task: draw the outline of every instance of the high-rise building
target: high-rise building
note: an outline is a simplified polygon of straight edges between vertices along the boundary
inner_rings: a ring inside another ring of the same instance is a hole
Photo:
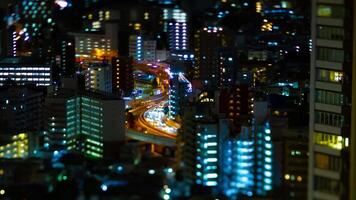
[[[88,157],[96,158],[100,158],[108,156],[117,156],[118,150],[117,145],[125,139],[125,118],[124,120],[125,112],[125,108],[123,100],[115,96],[108,96],[108,95],[91,92],[85,92],[85,94],[79,94],[67,100],[66,107],[66,133],[68,142],[68,150],[77,152]]]
[[[181,24],[187,23],[187,16],[186,11],[185,13],[182,9],[176,8],[164,8],[163,11],[163,30],[164,32],[168,32],[169,28],[169,24],[172,20],[178,23],[183,23]]]
[[[85,71],[85,85],[88,90],[96,90],[104,92],[111,93],[112,91],[112,75],[111,66],[107,64],[101,63],[99,64],[90,64],[88,68]]]
[[[129,56],[134,57],[132,58],[136,61],[142,61],[143,59],[143,37],[140,35],[130,35],[129,40]]]
[[[117,39],[113,40],[114,33],[113,35],[108,34],[111,32],[106,30],[105,34],[93,33],[71,33],[72,37],[73,35],[75,39],[75,54],[77,61],[77,62],[85,60],[100,60],[104,58],[111,58],[111,56],[116,55],[118,43],[117,44]]]
[[[355,34],[355,1],[348,0],[342,1],[334,1],[312,0],[312,37],[313,47],[311,56],[310,103],[309,167],[308,188],[308,199],[333,199],[337,200],[346,199],[356,199],[356,193],[354,189],[356,185],[355,140],[356,123],[355,122],[356,112],[354,104],[356,102],[354,89],[355,85],[355,64],[356,60],[355,49],[355,43],[356,39]]]
[[[222,140],[229,135],[229,122],[225,119],[219,119],[213,110],[214,108],[214,102],[200,102],[187,106],[185,105],[182,117],[182,126],[181,131],[177,138],[179,146],[177,152],[180,168],[186,184],[193,185],[198,185],[217,188],[219,181],[219,168],[221,149],[220,150]]]
[[[74,39],[73,39],[69,37],[66,37],[61,39],[59,47],[60,48],[58,56],[56,58],[56,63],[57,61],[60,69],[59,75],[62,77],[68,77],[73,76],[76,70],[75,65],[75,48]]]
[[[128,57],[120,56],[121,57],[116,57],[112,58],[112,89],[114,94],[121,94],[121,92],[123,92],[125,96],[130,96],[134,88],[133,69],[133,61],[132,57]]]
[[[5,58],[0,61],[0,86],[4,85],[5,82],[10,80],[20,85],[31,84],[38,86],[48,86],[52,84],[52,68],[50,65],[34,63],[32,60],[20,57],[8,57],[10,58]]]
[[[219,50],[225,48],[230,48],[234,45],[232,36],[228,31],[221,27],[213,27],[209,26],[202,29],[198,30],[194,37],[195,41],[195,60],[194,78],[202,80],[205,84],[209,84],[212,86],[218,87],[221,85],[220,82],[221,73],[229,72],[220,64]],[[227,62],[229,62],[229,57],[227,57]],[[230,59],[230,62],[234,61]]]
[[[241,85],[228,88],[224,88],[220,90],[219,99],[219,113],[225,113],[226,118],[230,119],[237,130],[238,133],[241,129],[241,127],[244,122],[251,117],[253,105],[253,100],[250,88],[246,85]]]
[[[168,118],[173,119],[177,118],[175,117],[181,114],[180,112],[184,103],[186,103],[192,90],[192,86],[189,80],[185,77],[184,73],[180,72],[176,73],[172,73],[172,77],[170,81],[169,97],[168,106],[169,111],[168,114]]]
[[[18,133],[20,134],[13,135],[11,138],[9,143],[0,146],[0,158],[13,159],[26,158],[34,154],[34,152],[38,146],[38,141],[34,134],[30,133]]]
[[[253,171],[255,159],[254,150],[255,150],[254,145],[255,144],[251,135],[251,130],[248,126],[241,129],[238,137],[232,137],[226,138],[222,145],[223,153],[221,165],[221,173],[220,186],[225,194],[230,197],[236,196],[238,194],[243,194],[249,196],[253,196],[255,182],[254,169]]]
[[[37,91],[34,89],[27,88],[23,86],[10,86],[1,89],[0,96],[0,132],[7,134],[20,133],[18,132],[37,131],[42,130],[43,122],[43,108],[44,96],[42,91]]]
[[[144,40],[143,45],[143,59],[144,61],[155,62],[156,60],[156,50],[157,42],[154,40]]]
[[[75,95],[74,90],[65,89],[61,89],[54,91],[48,93],[45,99],[45,105],[44,103],[45,109],[44,115],[45,129],[48,134],[44,141],[44,147],[51,151],[56,151],[65,150],[67,147],[67,143],[66,130],[67,126],[66,121],[66,104],[67,100]]]
[[[255,102],[257,108],[253,110],[255,115],[251,117],[241,129],[241,130],[237,136],[231,135],[227,138],[224,138],[221,144],[221,152],[222,152],[220,165],[221,167],[221,172],[220,187],[225,194],[231,198],[235,198],[239,195],[256,196],[267,196],[273,188],[273,147],[270,128],[266,113],[267,103],[265,102]]]
[[[237,52],[232,48],[227,48],[223,49],[218,50],[218,64],[219,72],[218,76],[219,78],[218,83],[220,87],[230,87],[235,85],[237,80]]]
[[[305,199],[307,195],[307,187],[308,179],[307,181],[308,172],[307,168],[308,158],[308,141],[306,138],[296,137],[286,139],[283,143],[282,176],[283,193],[283,198],[288,199]]]
[[[157,43],[155,40],[151,40],[146,37],[140,34],[138,35],[130,35],[129,40],[129,56],[133,57],[134,60],[138,62],[155,62],[156,60],[156,51]]]
[[[168,41],[169,47],[169,49],[172,51],[187,50],[189,46],[188,47],[189,44],[188,39],[189,39],[188,35],[187,24],[186,22],[182,22],[170,21],[168,25],[168,37],[169,43]]]

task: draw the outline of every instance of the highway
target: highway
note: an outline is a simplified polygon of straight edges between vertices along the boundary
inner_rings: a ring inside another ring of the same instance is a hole
[[[169,80],[170,75],[168,74],[169,66],[160,62],[155,64],[135,64],[134,67],[136,69],[149,74],[155,74],[159,81],[158,87],[162,93],[155,95],[147,97],[142,99],[130,101],[129,106],[133,108],[128,112],[132,113],[135,118],[135,128],[127,129],[128,137],[149,143],[160,144],[160,145],[164,144],[168,146],[172,146],[176,138],[177,132],[177,126],[173,126],[167,123],[166,124],[165,116],[163,110],[167,103],[168,98]]]

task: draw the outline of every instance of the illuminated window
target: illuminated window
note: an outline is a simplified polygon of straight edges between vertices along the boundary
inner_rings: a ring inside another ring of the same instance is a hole
[[[345,14],[344,8],[343,6],[325,5],[318,5],[317,8],[317,16],[320,17],[326,17],[339,18],[343,18]]]
[[[341,82],[343,77],[343,73],[342,72],[327,70],[321,69],[317,69],[317,77],[316,77],[318,81],[335,82],[339,83]]]
[[[315,144],[327,146],[331,148],[341,150],[343,147],[344,142],[345,142],[342,136],[334,135],[328,133],[324,133],[316,132],[314,134]]]
[[[314,163],[316,168],[322,169],[335,171],[339,171],[341,167],[341,161],[339,157],[325,154],[321,153],[316,153],[314,157],[315,157],[315,163]]]
[[[144,14],[144,19],[147,20],[149,19],[149,14],[150,13],[146,12]]]
[[[317,13],[319,17],[330,17],[332,14],[332,10],[331,6],[319,5],[317,9]]]

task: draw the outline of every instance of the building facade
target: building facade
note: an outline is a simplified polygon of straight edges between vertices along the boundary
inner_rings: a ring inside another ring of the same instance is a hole
[[[68,140],[68,150],[77,152],[87,157],[96,158],[101,158],[109,154],[116,149],[112,146],[117,144],[118,142],[122,142],[125,138],[125,125],[124,113],[125,108],[123,100],[116,97],[110,97],[103,94],[90,92],[85,94],[80,94],[67,100],[66,107],[66,127],[67,125],[66,133]]]
[[[308,196],[308,200],[317,199],[356,199],[354,188],[356,183],[355,174],[355,116],[355,109],[353,104],[355,101],[355,94],[352,89],[355,84],[354,76],[355,74],[355,33],[353,24],[355,24],[355,2],[346,0],[344,1],[332,1],[314,0],[312,3],[312,37],[313,45],[311,61],[310,96],[310,126],[309,159]]]

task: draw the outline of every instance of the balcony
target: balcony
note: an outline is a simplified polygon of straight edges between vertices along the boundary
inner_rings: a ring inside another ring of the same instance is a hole
[[[333,105],[320,103],[315,103],[315,109],[318,110],[326,111],[340,114],[342,113],[342,106]]]
[[[343,41],[332,40],[318,39],[316,40],[316,44],[317,46],[326,47],[335,48],[342,49],[344,45],[343,46]]]
[[[344,26],[344,20],[342,19],[333,18],[321,17],[317,17],[316,19],[316,23],[321,25],[336,26],[340,27]]]
[[[334,194],[327,193],[319,191],[314,191],[313,194],[314,199],[332,200],[340,200],[340,197]]]
[[[314,175],[320,176],[322,177],[326,177],[331,179],[340,180],[340,172],[339,172],[328,170],[316,168],[314,168]]]
[[[314,152],[318,152],[328,154],[328,155],[341,156],[341,151],[333,148],[327,147],[329,146],[315,144],[314,147]]]
[[[320,3],[333,4],[340,4],[340,5],[344,4],[344,0],[319,0],[316,2]]]
[[[316,81],[315,86],[316,88],[325,90],[329,90],[339,92],[343,91],[342,90],[342,85],[337,83],[324,82],[320,81]]]
[[[314,126],[314,130],[317,131],[328,133],[336,134],[337,135],[341,135],[342,131],[342,128],[341,127],[337,127],[321,124],[315,123]]]
[[[318,68],[322,68],[341,71],[343,70],[343,63],[338,62],[334,62],[328,61],[317,60],[316,63],[316,67]]]

